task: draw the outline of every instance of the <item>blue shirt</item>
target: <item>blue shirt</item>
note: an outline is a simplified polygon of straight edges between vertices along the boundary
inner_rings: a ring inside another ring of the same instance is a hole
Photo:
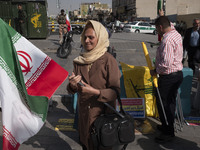
[[[199,40],[200,34],[199,36],[198,30],[196,31],[192,31],[190,41],[190,46],[195,47],[199,46]]]

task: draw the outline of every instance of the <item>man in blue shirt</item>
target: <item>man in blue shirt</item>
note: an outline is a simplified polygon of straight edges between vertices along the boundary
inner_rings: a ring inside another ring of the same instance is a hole
[[[200,19],[197,19],[197,18],[193,20],[193,27],[187,29],[185,34],[183,42],[183,46],[184,50],[187,50],[188,54],[188,66],[195,71],[195,63],[200,62],[200,57],[198,56],[196,55],[198,55],[198,51],[200,51]]]

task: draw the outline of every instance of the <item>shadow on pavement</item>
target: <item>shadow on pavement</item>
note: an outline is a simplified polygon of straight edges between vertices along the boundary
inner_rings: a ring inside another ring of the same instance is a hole
[[[146,135],[147,138],[141,138],[137,140],[137,142],[141,147],[143,150],[147,150],[151,149],[156,150],[164,150],[168,149],[179,150],[198,150],[200,149],[197,145],[197,143],[183,139],[183,138],[176,137],[171,141],[167,142],[163,144],[159,144],[154,141],[155,136],[156,138],[156,133],[155,135]]]
[[[31,146],[33,148],[44,148],[46,150],[63,149],[72,150],[71,145],[70,147],[70,143],[68,143],[62,139],[56,131],[49,128],[45,126],[44,126],[37,135],[34,136],[27,141],[23,143],[23,147],[25,147],[25,149],[29,149],[28,145],[29,146]],[[24,146],[27,145],[27,148]]]
[[[48,40],[54,43],[54,44],[60,46],[59,41],[58,39],[50,39]]]
[[[61,149],[70,150],[74,150],[79,148],[80,146],[78,142],[79,142],[79,138],[78,133],[76,130],[71,131],[69,130],[61,130],[57,127],[63,123],[58,121],[61,119],[61,120],[70,119],[74,119],[74,114],[69,111],[72,111],[71,104],[69,103],[66,104],[66,101],[62,100],[58,101],[60,102],[54,101],[53,100],[52,107],[49,107],[49,109],[47,117],[45,124],[40,131],[36,135],[32,137],[21,145],[19,149],[22,150],[37,148],[41,149],[50,150],[56,150],[54,149],[63,150]]]

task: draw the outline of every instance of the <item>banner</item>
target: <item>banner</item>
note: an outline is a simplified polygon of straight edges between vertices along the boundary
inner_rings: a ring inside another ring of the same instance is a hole
[[[145,109],[144,98],[121,98],[122,106],[125,112],[129,113],[131,115],[135,118],[145,118]],[[117,104],[116,108],[119,112],[120,110],[120,105],[118,101],[117,100]]]
[[[124,80],[124,85],[127,98],[144,98],[145,100],[146,116],[157,117],[158,117],[158,115],[156,103],[156,99],[154,95],[153,79],[152,78],[150,74],[149,68],[144,66],[134,66],[130,65],[120,62],[122,69]]]
[[[49,57],[41,51],[7,24],[1,19],[0,20],[0,87],[0,98],[2,110],[3,132],[3,150],[17,150],[21,144],[29,138],[34,135],[40,130],[43,125],[47,115],[48,105],[48,100],[67,77],[69,73],[65,70]]]

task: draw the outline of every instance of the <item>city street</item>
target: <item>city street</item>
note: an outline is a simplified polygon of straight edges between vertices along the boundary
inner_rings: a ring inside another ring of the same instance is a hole
[[[75,116],[73,108],[73,102],[71,97],[66,90],[66,86],[69,80],[66,80],[57,90],[53,96],[50,102],[51,102],[49,109],[48,116],[45,124],[37,135],[34,136],[20,146],[19,150],[82,150],[79,141],[78,132],[74,129],[70,128],[73,124],[73,120]],[[163,144],[157,144],[154,140],[155,136],[160,133],[155,129],[155,125],[159,122],[153,118],[149,118],[147,124],[148,124],[151,129],[152,133],[146,134],[136,133],[135,141],[128,145],[127,150],[200,150],[200,126],[188,126],[185,124],[182,132],[177,130],[176,136],[174,140]],[[157,43],[157,35],[147,34],[126,33],[122,32],[123,33],[114,33],[110,39],[110,45],[116,49],[117,56],[116,58],[118,62],[123,62],[127,64],[138,66],[147,66],[141,42],[145,42],[151,59],[155,58],[156,52],[156,47],[151,47],[150,43]],[[31,42],[50,57],[64,68],[71,74],[73,67],[73,59],[79,55],[80,49],[80,35],[74,35],[73,39],[74,41],[72,54],[66,59],[57,58],[56,53],[58,46],[59,48],[58,39],[59,39],[57,34],[53,34],[46,39],[40,39],[34,40],[30,39]],[[2,130],[1,135],[0,142],[2,145]],[[187,63],[183,65],[187,67]],[[150,125],[148,123],[152,123]]]
[[[149,54],[152,59],[155,57],[156,47],[151,48],[149,43],[156,43],[157,41],[157,35],[147,34],[126,33],[122,32],[123,33],[113,33],[110,39],[110,46],[115,48],[116,50],[117,56],[116,58],[118,62],[123,62],[131,65],[140,66],[147,66],[141,42],[145,42],[146,43]],[[57,34],[53,33],[47,40],[29,40],[45,53],[48,55],[55,61],[63,67],[70,73],[72,72],[73,66],[73,59],[78,56],[79,53],[81,49],[80,48],[80,35],[74,35],[73,40],[74,40],[72,53],[67,59],[63,59],[59,58],[56,56],[56,52],[59,46],[58,39],[59,38]],[[55,95],[56,94],[66,94],[65,86],[67,81],[56,91]]]

